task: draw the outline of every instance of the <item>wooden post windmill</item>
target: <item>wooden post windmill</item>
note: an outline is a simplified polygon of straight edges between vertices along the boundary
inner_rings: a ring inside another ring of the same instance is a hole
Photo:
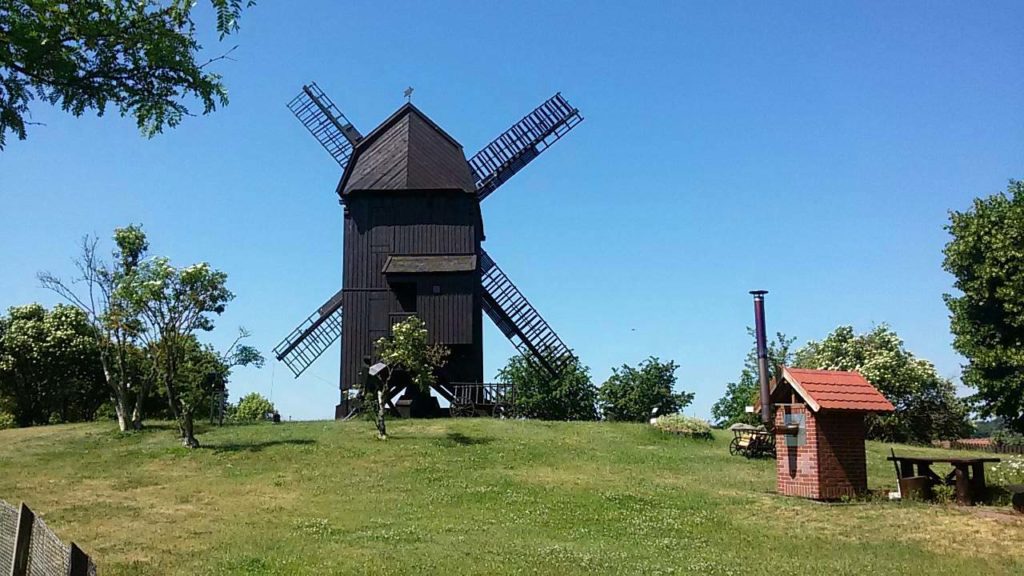
[[[559,93],[551,97],[467,161],[461,145],[409,101],[366,136],[359,132],[315,83],[305,86],[288,107],[344,170],[336,191],[344,208],[343,286],[276,347],[274,353],[297,377],[341,337],[341,401],[335,410],[337,419],[350,415],[349,390],[355,384],[364,358],[373,354],[373,341],[390,334],[391,326],[415,314],[426,323],[432,341],[446,345],[452,352],[435,389],[451,402],[454,382],[483,382],[482,311],[488,315],[518,351],[556,377],[574,360],[569,349],[481,246],[484,237],[480,203],[583,119]],[[393,398],[404,386],[400,379],[389,395]]]

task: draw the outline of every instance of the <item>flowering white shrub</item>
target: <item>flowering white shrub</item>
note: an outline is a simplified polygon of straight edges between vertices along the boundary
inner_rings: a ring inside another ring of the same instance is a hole
[[[682,414],[673,414],[659,417],[654,422],[654,426],[664,431],[699,438],[711,438],[711,427],[709,423],[701,418],[689,417]]]
[[[990,484],[998,485],[1024,484],[1024,457],[1020,456],[1011,456],[992,466],[988,469]]]

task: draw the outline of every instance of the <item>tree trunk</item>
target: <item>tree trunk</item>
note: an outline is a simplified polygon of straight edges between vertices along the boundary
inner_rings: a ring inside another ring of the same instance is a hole
[[[143,412],[144,408],[144,403],[147,396],[149,387],[146,383],[142,383],[137,388],[137,392],[135,400],[135,406],[132,415],[132,427],[136,430],[141,430],[143,427],[142,421],[144,416]]]
[[[387,439],[385,420],[385,403],[384,384],[378,388],[377,394],[378,406],[378,411],[376,424],[378,431],[378,438],[383,440]]]
[[[133,408],[131,425],[133,429],[137,431],[142,430],[143,426],[142,421],[142,411],[138,400],[134,409]]]
[[[194,434],[194,428],[193,415],[191,411],[183,411],[181,415],[180,426],[183,446],[190,448],[196,448],[200,445]]]
[[[114,398],[116,416],[117,414],[118,425],[121,432],[127,432],[129,429],[129,424],[127,416],[127,410],[122,398],[118,397]]]
[[[115,381],[111,373],[107,357],[101,353],[101,364],[105,380],[111,388],[111,399],[114,404],[115,410],[117,417],[120,432],[127,432],[129,429],[127,410],[127,405],[122,383]]]

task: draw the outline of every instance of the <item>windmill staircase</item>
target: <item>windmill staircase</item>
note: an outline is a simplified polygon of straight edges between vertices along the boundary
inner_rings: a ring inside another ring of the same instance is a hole
[[[503,333],[524,357],[534,359],[555,378],[561,375],[566,368],[574,361],[574,357],[569,349],[525,297],[483,249],[480,249],[483,295],[483,309]]]
[[[274,349],[276,359],[285,363],[296,378],[341,336],[342,324],[342,294],[340,290],[302,323]]]

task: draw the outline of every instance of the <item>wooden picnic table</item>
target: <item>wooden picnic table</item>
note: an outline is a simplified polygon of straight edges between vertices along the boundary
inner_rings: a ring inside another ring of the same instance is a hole
[[[914,456],[894,456],[887,457],[887,461],[893,461],[898,464],[901,478],[915,476],[913,467],[917,467],[917,476],[928,477],[933,485],[941,483],[955,486],[957,503],[964,505],[973,505],[976,500],[984,496],[985,490],[985,483],[984,464],[991,462],[1000,462],[1000,458],[988,457],[962,458],[950,458]],[[930,468],[935,463],[947,463],[954,467],[952,471],[944,477],[939,476]]]

